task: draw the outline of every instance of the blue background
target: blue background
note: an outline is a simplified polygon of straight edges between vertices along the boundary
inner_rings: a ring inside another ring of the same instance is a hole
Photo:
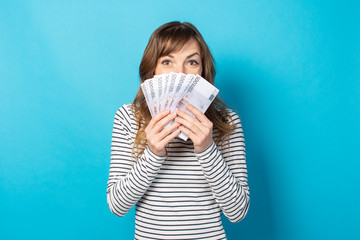
[[[113,118],[117,109],[124,104],[132,101],[139,86],[138,67],[150,34],[163,23],[175,20],[192,22],[202,33],[216,59],[217,75],[215,83],[227,104],[238,109],[243,125],[246,143],[251,203],[247,217],[236,225],[223,218],[228,239],[360,239],[359,222],[360,211],[359,202],[360,77],[359,1],[252,1],[233,1],[80,1],[0,1],[0,239],[132,239],[134,232],[134,209],[121,219],[109,211],[106,201],[106,184],[108,175]]]

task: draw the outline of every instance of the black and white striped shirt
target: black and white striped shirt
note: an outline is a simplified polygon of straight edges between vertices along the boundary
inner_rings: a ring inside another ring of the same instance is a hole
[[[131,109],[131,104],[125,104],[117,110],[114,119],[111,150],[111,160],[107,191],[107,201],[111,212],[119,216],[124,216],[136,203],[135,228],[135,239],[227,239],[221,221],[221,210],[231,222],[237,222],[243,219],[248,212],[250,197],[247,179],[247,170],[245,156],[245,145],[241,122],[237,114],[229,109],[231,117],[236,125],[236,130],[230,135],[230,145],[218,146],[213,142],[207,149],[200,153],[195,153],[191,139],[186,141],[176,138],[167,145],[167,157],[157,156],[147,147],[141,157],[136,161],[132,148],[137,130],[137,125]],[[217,129],[213,129],[213,136],[217,135]]]

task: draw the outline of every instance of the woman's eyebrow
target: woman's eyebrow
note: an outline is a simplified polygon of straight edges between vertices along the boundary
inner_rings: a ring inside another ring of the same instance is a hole
[[[186,59],[193,57],[195,55],[201,56],[200,55],[198,52],[196,52],[186,57]],[[174,58],[174,56],[170,54],[166,55],[167,57]]]
[[[199,56],[201,55],[197,52],[194,53],[186,57],[187,59],[193,57],[195,55],[199,55]]]

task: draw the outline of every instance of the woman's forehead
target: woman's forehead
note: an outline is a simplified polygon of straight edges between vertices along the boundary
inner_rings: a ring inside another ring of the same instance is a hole
[[[198,42],[195,38],[191,38],[186,41],[178,41],[172,40],[174,41],[169,40],[166,45],[163,51],[162,56],[180,52],[185,51],[197,51],[200,55],[200,46]]]

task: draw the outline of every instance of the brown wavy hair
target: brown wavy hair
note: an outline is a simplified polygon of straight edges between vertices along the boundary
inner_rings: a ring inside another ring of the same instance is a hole
[[[180,50],[191,38],[195,39],[198,43],[200,47],[200,55],[203,68],[202,77],[213,84],[216,72],[215,70],[213,57],[209,49],[202,36],[195,26],[188,22],[183,22],[173,21],[165,24],[156,29],[151,36],[143,55],[139,69],[141,85],[146,79],[153,78],[158,60],[161,57]],[[222,144],[226,138],[229,143],[229,137],[234,128],[231,118],[226,108],[227,108],[224,102],[217,96],[209,107],[205,113],[206,117],[213,123],[214,128],[218,129],[218,134],[214,135],[215,144]],[[137,149],[136,157],[139,158],[145,149],[147,144],[144,130],[151,119],[151,115],[149,110],[143,93],[140,86],[132,105],[132,109],[137,123],[138,129],[133,148],[133,152]]]

